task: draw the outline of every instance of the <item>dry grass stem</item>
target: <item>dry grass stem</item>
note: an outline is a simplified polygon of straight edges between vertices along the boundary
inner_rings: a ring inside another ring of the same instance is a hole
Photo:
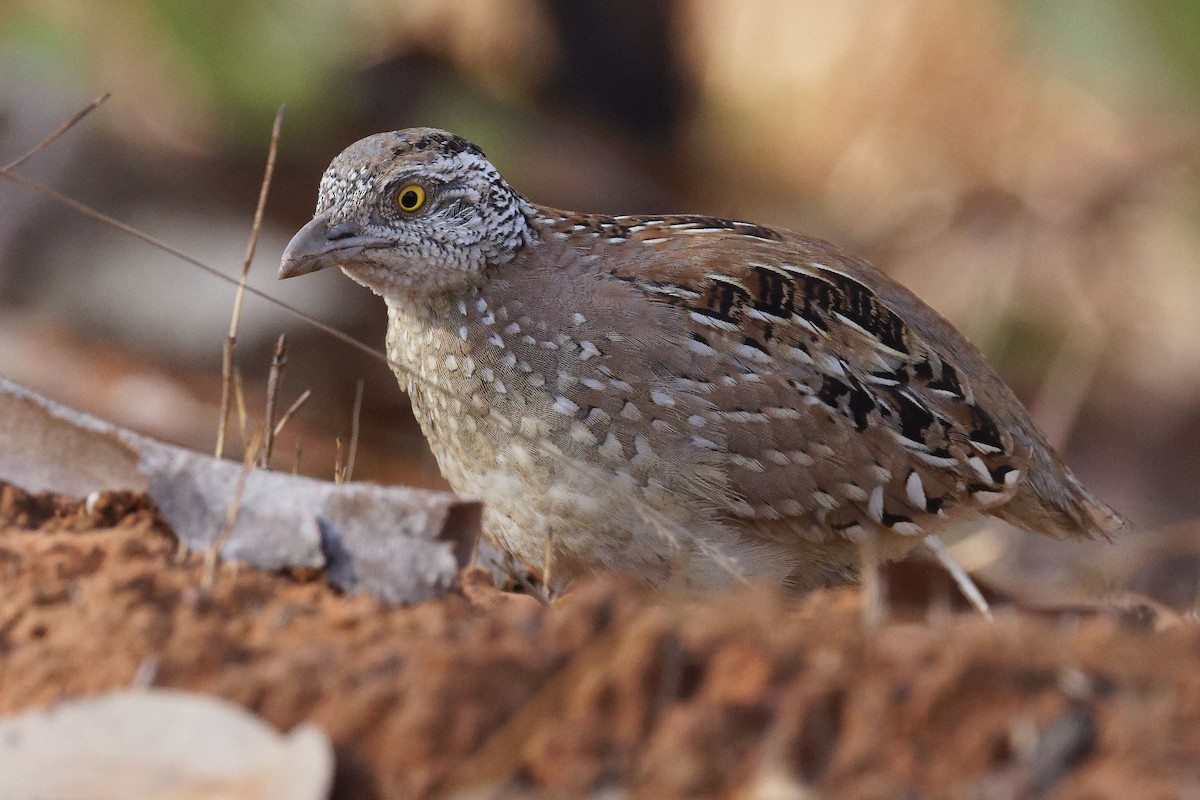
[[[231,381],[233,370],[233,357],[244,298],[249,269],[257,246],[266,202],[274,168],[285,106],[280,106],[274,121],[262,183],[238,283],[229,331],[223,351],[222,372],[222,393],[215,455],[219,458],[223,456],[227,432]]]
[[[228,335],[222,347],[222,378],[217,437],[214,452],[215,457],[221,458],[224,454],[231,395],[233,368],[233,356],[235,341],[234,337]]]
[[[275,426],[273,433],[274,437],[278,438],[289,420],[303,405],[311,396],[311,390],[306,389],[281,416]]]
[[[4,166],[2,171],[6,172],[17,168],[43,151],[88,115],[111,97],[111,92],[104,92],[71,117],[28,151],[13,161]]]
[[[334,482],[338,484],[342,483],[344,478],[343,453],[343,439],[339,435],[335,440],[335,453],[334,476]]]
[[[995,622],[987,600],[964,568],[955,560],[938,536],[931,534],[925,537],[923,544],[932,553],[951,576],[966,599],[990,622]]]
[[[255,431],[252,441],[246,449],[242,468],[239,473],[229,505],[224,525],[215,540],[205,552],[202,586],[207,590],[211,590],[215,584],[216,568],[220,553],[230,537],[238,515],[249,474],[253,469],[263,437],[263,431]]]
[[[266,403],[263,429],[264,433],[263,444],[260,455],[259,465],[269,469],[275,434],[275,410],[277,405],[279,388],[286,363],[286,349],[287,345],[286,334],[280,334],[276,344],[268,376]]]
[[[352,478],[356,457],[360,426],[361,411],[364,385],[363,380],[359,379],[356,384],[356,391],[352,415],[351,428],[351,435],[343,480],[348,483]]]
[[[240,440],[244,449],[247,443],[248,417],[245,401],[242,376],[235,364],[233,371],[233,377],[234,399],[238,414]]]

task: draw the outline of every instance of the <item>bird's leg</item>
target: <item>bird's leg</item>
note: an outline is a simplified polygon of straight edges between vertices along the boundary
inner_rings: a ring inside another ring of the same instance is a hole
[[[863,597],[863,626],[869,631],[875,631],[886,617],[886,602],[884,596],[884,580],[880,568],[878,541],[873,537],[868,537],[861,542],[859,547],[860,557],[860,581]]]

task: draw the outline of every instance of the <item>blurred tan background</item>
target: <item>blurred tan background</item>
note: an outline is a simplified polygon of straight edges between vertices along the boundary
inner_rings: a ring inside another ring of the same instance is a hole
[[[279,163],[251,282],[376,346],[383,341],[383,304],[338,274],[279,284],[272,278],[283,243],[310,216],[321,171],[341,148],[365,134],[414,125],[447,127],[479,143],[516,187],[538,202],[582,210],[620,213],[690,211],[745,218],[814,233],[860,253],[917,291],[988,353],[1083,479],[1147,532],[1200,515],[1200,211],[1196,165],[1200,112],[1200,1],[934,0],[613,0],[301,0],[285,3],[260,0],[9,0],[0,10],[0,163],[15,158],[101,90],[115,95],[101,111],[21,170],[233,274],[241,263],[275,109],[287,103]],[[206,450],[214,443],[221,352],[234,289],[170,257],[11,184],[0,183],[0,374],[122,424]],[[356,379],[367,382],[357,478],[437,484],[436,472],[389,373],[380,365],[264,303],[249,298],[237,351],[251,414],[259,413],[271,344],[285,330],[292,341],[283,404],[308,387],[314,396],[279,449],[278,466],[289,467],[301,436],[303,472],[331,475],[334,437],[348,434]],[[1034,544],[1025,558],[1080,560],[1080,550]],[[1097,560],[1088,581],[1107,581]]]

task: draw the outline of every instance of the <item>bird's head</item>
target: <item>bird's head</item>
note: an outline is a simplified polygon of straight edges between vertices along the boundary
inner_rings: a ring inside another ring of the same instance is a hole
[[[279,277],[283,279],[337,265],[356,281],[388,299],[400,303],[459,292],[479,282],[487,266],[506,263],[532,236],[529,219],[534,209],[500,175],[478,147],[456,135],[436,129],[419,128],[372,135],[351,145],[334,159],[322,177],[315,217],[291,239],[283,254]]]

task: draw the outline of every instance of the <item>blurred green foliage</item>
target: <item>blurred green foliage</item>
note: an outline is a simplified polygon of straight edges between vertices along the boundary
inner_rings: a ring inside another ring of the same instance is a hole
[[[347,76],[376,53],[387,33],[372,29],[372,14],[379,10],[365,2],[327,2],[323,0],[74,0],[51,4],[30,0],[8,0],[0,9],[0,47],[41,68],[55,68],[95,92],[116,87],[96,85],[105,77],[106,65],[122,57],[131,62],[145,55],[147,70],[167,64],[174,75],[161,76],[181,106],[196,109],[230,145],[260,144],[264,122],[281,102],[288,103],[291,134],[316,138],[356,103]],[[1078,65],[1078,75],[1105,80],[1126,97],[1160,96],[1177,87],[1164,85],[1164,74],[1175,78],[1178,87],[1200,96],[1200,0],[1017,0],[1030,38],[1053,59]],[[386,12],[403,19],[406,7],[400,2]]]
[[[1161,100],[1177,91],[1185,91],[1194,99],[1200,96],[1200,0],[1023,0],[1020,5],[1027,16],[1027,28],[1049,54],[1058,61],[1077,65],[1076,77],[1090,83],[1099,78],[1108,84],[1105,89],[1135,101],[1141,99]]]
[[[175,102],[210,122],[214,133],[234,147],[244,144],[260,147],[264,123],[281,103],[287,102],[293,135],[303,139],[316,136],[353,101],[344,90],[344,77],[358,55],[350,4],[329,3],[318,0],[125,0],[102,5],[83,0],[59,5],[19,2],[0,11],[0,54],[43,79],[56,72],[75,92],[84,93],[113,89],[113,74],[138,69],[144,73],[131,85],[152,87],[159,92],[176,94]],[[168,73],[146,75],[147,70]]]

